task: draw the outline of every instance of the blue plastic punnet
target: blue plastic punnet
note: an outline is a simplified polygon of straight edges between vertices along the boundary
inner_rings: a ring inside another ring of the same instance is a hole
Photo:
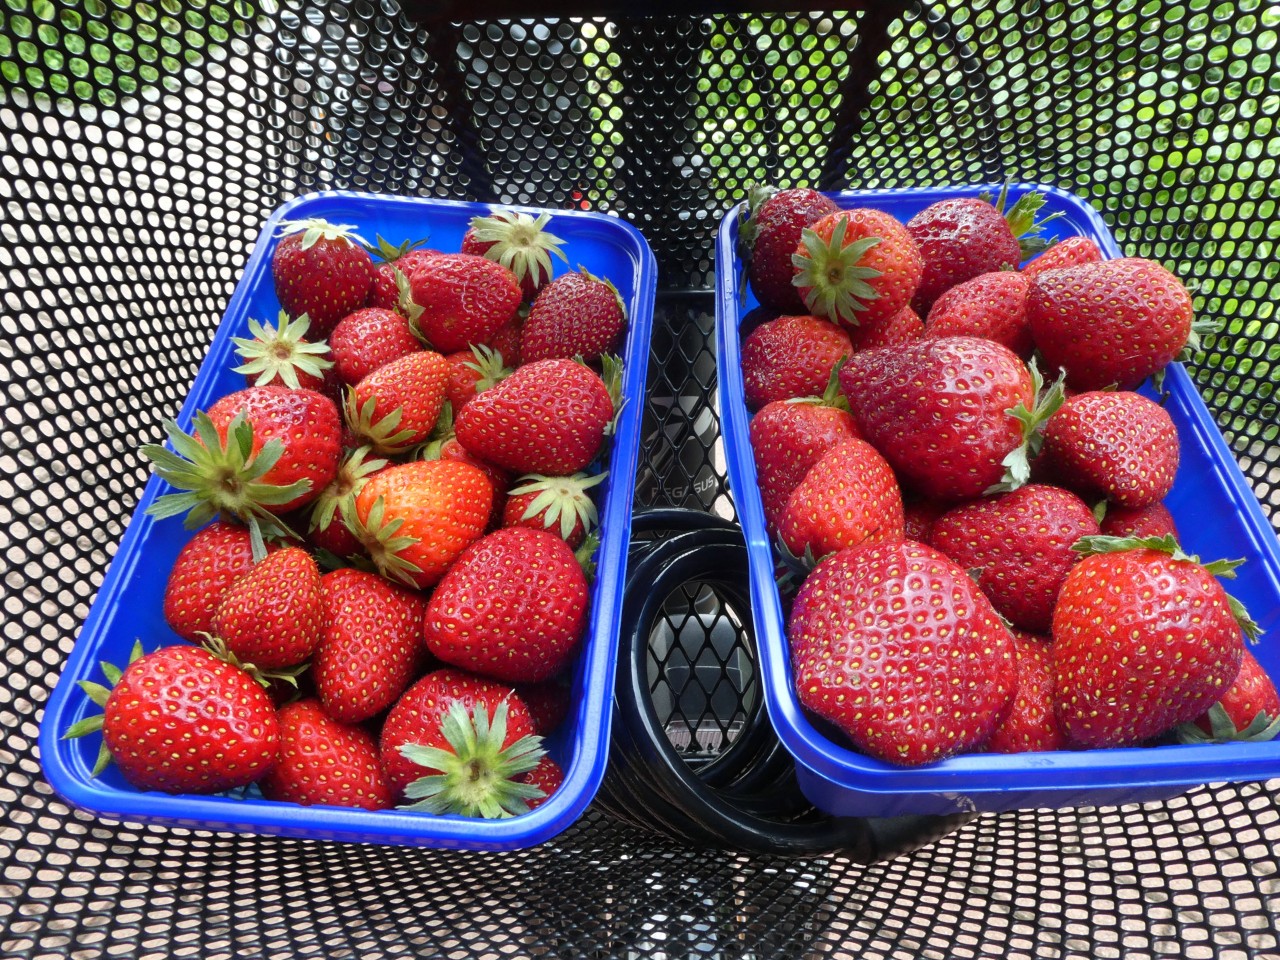
[[[244,831],[333,840],[495,850],[535,846],[562,832],[580,816],[601,783],[607,758],[621,597],[636,472],[656,279],[656,262],[640,232],[617,218],[590,212],[550,210],[550,230],[563,239],[569,261],[613,282],[625,303],[629,320],[624,349],[623,406],[605,466],[597,574],[592,588],[589,624],[574,671],[571,715],[546,745],[565,773],[563,786],[537,809],[518,817],[493,821],[401,811],[370,811],[323,806],[306,807],[249,797],[176,795],[139,791],[127,784],[113,766],[96,779],[90,776],[101,734],[70,741],[60,738],[73,723],[96,710],[74,683],[80,679],[102,681],[99,660],[123,665],[136,638],[149,650],[180,641],[164,622],[162,603],[167,573],[189,536],[179,518],[157,521],[144,512],[169,487],[154,475],[147,484],[45,712],[39,739],[43,767],[53,788],[74,805],[110,818],[204,829]],[[428,237],[433,248],[457,252],[471,217],[492,213],[498,206],[334,191],[304,195],[281,206],[265,224],[177,421],[190,431],[194,413],[246,384],[231,368],[239,363],[231,337],[248,335],[249,318],[273,322],[280,310],[269,268],[280,220],[316,217],[353,226],[369,242],[378,234],[393,242]],[[138,411],[139,419],[159,417],[156,411]]]
[[[1043,752],[1007,755],[971,754],[916,768],[899,768],[860,754],[818,731],[796,700],[783,615],[749,437],[741,365],[741,320],[758,303],[744,285],[737,249],[738,212],[732,209],[721,222],[717,240],[717,343],[727,467],[733,498],[748,543],[753,606],[767,709],[781,740],[795,759],[801,788],[816,807],[835,815],[874,816],[1118,804],[1168,798],[1205,782],[1260,781],[1280,775],[1280,742]],[[1166,504],[1174,517],[1184,549],[1208,560],[1226,557],[1247,559],[1227,588],[1246,605],[1263,632],[1252,652],[1273,677],[1280,678],[1280,555],[1275,534],[1222,435],[1183,367],[1175,362],[1166,373],[1167,405],[1181,442],[1181,466]],[[1098,212],[1075,196],[1051,186],[1016,184],[1010,188],[1010,201],[1035,188],[1048,197],[1041,214],[1062,213],[1045,229],[1048,236],[1084,235],[1095,240],[1109,259],[1123,255]],[[999,184],[950,188],[847,192],[831,195],[843,209],[864,206],[884,210],[904,222],[935,201],[998,192]]]

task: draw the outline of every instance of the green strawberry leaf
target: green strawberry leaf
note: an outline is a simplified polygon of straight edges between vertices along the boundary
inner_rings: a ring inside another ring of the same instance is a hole
[[[1031,475],[1031,462],[1039,453],[1043,445],[1043,430],[1048,421],[1060,408],[1065,401],[1065,370],[1060,370],[1059,379],[1046,388],[1034,356],[1028,364],[1033,386],[1033,406],[1030,410],[1022,403],[1004,412],[1019,422],[1022,436],[1021,443],[1004,457],[1001,464],[1006,468],[1002,480],[983,491],[986,496],[1015,490],[1029,482]]]

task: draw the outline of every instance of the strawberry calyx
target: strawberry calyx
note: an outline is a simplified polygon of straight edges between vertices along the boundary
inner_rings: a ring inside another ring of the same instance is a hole
[[[325,370],[334,366],[333,361],[323,356],[330,351],[325,341],[307,342],[304,338],[310,326],[310,318],[305,312],[293,320],[281,309],[276,326],[268,327],[252,317],[248,322],[251,338],[232,337],[232,341],[236,346],[236,352],[245,362],[231,371],[247,375],[258,374],[254,386],[263,386],[278,380],[292,389],[300,389],[299,372],[321,379]]]
[[[486,345],[476,344],[469,348],[476,360],[465,362],[464,366],[480,375],[475,383],[474,388],[477,394],[494,386],[513,373],[514,369],[506,364],[501,353]]]
[[[184,528],[196,529],[221,514],[237,518],[249,528],[254,561],[266,556],[265,539],[299,538],[269,507],[286,504],[308,492],[312,483],[304,478],[287,485],[266,484],[260,479],[275,466],[284,452],[284,444],[276,438],[267,441],[256,455],[252,453],[253,429],[242,410],[227,427],[225,443],[206,412],[200,411],[194,416],[195,432],[187,435],[170,419],[162,425],[174,450],[155,444],[144,445],[139,452],[152,462],[155,473],[182,492],[160,496],[148,509],[146,513],[161,520],[185,512]]]
[[[344,517],[354,515],[354,500],[371,475],[388,465],[389,461],[385,459],[367,459],[373,451],[371,446],[365,445],[353,451],[342,461],[334,478],[313,502],[308,531],[327,530],[336,517],[341,521]]]
[[[752,251],[759,233],[758,215],[765,202],[778,192],[778,188],[764,184],[752,182],[747,184],[747,199],[740,204],[739,211],[738,241],[741,248],[741,258],[745,263],[750,261]]]
[[[596,568],[595,555],[600,544],[599,535],[594,531],[588,532],[582,543],[574,553],[575,558],[583,572],[588,585],[594,582]]]
[[[100,661],[99,666],[107,681],[106,685],[87,680],[77,680],[77,684],[93,704],[103,709],[103,713],[89,715],[73,724],[63,733],[62,740],[75,739],[102,730],[105,719],[105,708],[112,689],[117,685],[123,675],[123,670],[106,661]],[[105,770],[112,758],[104,739],[100,746],[90,776],[96,778]],[[135,640],[128,658],[126,667],[141,659],[144,653],[141,641]]]
[[[1133,537],[1119,537],[1103,535],[1091,535],[1082,537],[1072,545],[1072,550],[1085,556],[1145,549],[1158,551],[1166,554],[1176,561],[1186,561],[1200,565],[1213,576],[1225,579],[1235,579],[1235,570],[1245,563],[1244,559],[1222,559],[1205,563],[1196,555],[1185,553],[1172,533],[1159,536]],[[1247,641],[1251,643],[1257,642],[1261,632],[1260,626],[1251,618],[1242,602],[1230,594],[1226,594],[1229,606]]]
[[[857,313],[866,310],[870,302],[880,298],[880,294],[868,281],[880,277],[883,271],[860,264],[867,252],[882,242],[880,237],[864,237],[846,245],[845,240],[849,222],[847,217],[839,217],[836,223],[830,241],[826,241],[811,227],[805,227],[801,234],[801,244],[806,252],[792,254],[792,264],[798,271],[792,281],[795,286],[807,291],[804,295],[806,307],[814,315],[858,326]]]
[[[207,632],[201,632],[202,639],[200,646],[224,662],[245,672],[264,688],[270,688],[274,681],[282,681],[297,689],[299,676],[309,668],[310,664],[306,662],[283,668],[263,668],[254,663],[240,660],[234,652],[230,650],[222,638]]]
[[[615,433],[619,417],[626,401],[622,396],[622,385],[623,363],[620,357],[610,354],[600,354],[601,378],[609,394],[615,414],[605,428],[605,436],[611,436]],[[581,356],[576,356],[575,361],[583,365],[588,366]]]
[[[1065,370],[1061,370],[1058,380],[1046,387],[1034,356],[1028,365],[1033,385],[1033,404],[1030,410],[1022,402],[1004,412],[1018,421],[1021,429],[1021,442],[1002,459],[1002,465],[1006,468],[1002,480],[983,492],[988,496],[1017,489],[1031,480],[1031,460],[1038,455],[1043,445],[1043,431],[1046,423],[1060,408],[1065,401]]]
[[[1044,237],[1043,230],[1046,224],[1062,217],[1065,213],[1058,211],[1038,221],[1034,217],[1047,201],[1046,196],[1038,191],[1030,191],[1022,195],[1006,212],[1005,207],[1008,197],[1008,190],[1012,180],[1012,175],[1005,182],[993,204],[998,212],[1004,215],[1014,237],[1018,240],[1023,260],[1042,252],[1054,245],[1055,241]],[[991,202],[990,193],[980,193],[980,199]]]
[[[526,735],[504,748],[507,730],[508,703],[505,699],[494,711],[491,723],[486,707],[478,703],[470,716],[463,702],[452,700],[440,723],[440,731],[451,749],[409,743],[401,745],[400,752],[406,759],[438,773],[423,776],[405,787],[405,797],[416,802],[401,805],[401,809],[426,812],[437,815],[452,814],[489,819],[503,819],[529,812],[529,801],[545,797],[544,791],[534,785],[517,782],[519,776],[533,769],[546,754],[540,735]]]
[[[331,223],[321,218],[306,218],[298,220],[282,220],[278,225],[280,229],[278,236],[285,237],[302,233],[301,250],[307,250],[320,240],[333,241],[341,240],[368,249],[368,244],[356,233],[353,225]]]
[[[393,267],[393,277],[397,291],[397,312],[406,319],[411,332],[423,345],[427,349],[433,349],[419,325],[419,320],[425,309],[413,300],[411,286],[408,278],[404,272],[397,267]]]
[[[412,455],[413,459],[422,460],[441,460],[444,446],[456,437],[454,412],[451,402],[446,399],[442,403],[440,411],[435,424],[427,440],[416,448]]]
[[[417,537],[396,535],[404,522],[403,518],[385,519],[385,499],[380,495],[370,509],[367,521],[361,519],[355,510],[344,517],[348,529],[361,543],[382,576],[415,589],[418,587],[413,575],[421,573],[421,568],[401,555],[402,551],[420,542]]]
[[[782,537],[778,534],[775,544],[779,559],[794,583],[798,585],[804,581],[813,570],[822,558],[815,557],[812,548],[812,544],[806,544],[803,555],[797,555],[789,546]]]
[[[565,241],[544,229],[551,216],[543,212],[536,219],[528,214],[510,210],[499,210],[485,217],[477,217],[470,220],[469,227],[475,240],[492,244],[483,255],[507,268],[522,282],[527,275],[535,287],[550,279],[553,271],[551,257],[554,254],[567,264],[568,260],[561,248]]]
[[[1220,702],[1211,706],[1205,715],[1212,729],[1207,733],[1195,722],[1189,722],[1178,726],[1175,731],[1179,743],[1196,745],[1209,743],[1248,742],[1263,742],[1275,739],[1280,733],[1280,715],[1273,717],[1261,709],[1245,727],[1237,728],[1226,709]]]
[[[397,260],[414,250],[425,246],[429,241],[429,236],[419,240],[407,240],[397,245],[393,245],[379,234],[375,234],[375,244],[361,243],[365,250],[375,262],[392,264]]]
[[[522,521],[530,520],[542,513],[543,527],[549,530],[558,526],[561,539],[567,539],[579,521],[586,532],[590,532],[599,522],[598,510],[588,491],[603,481],[607,475],[605,471],[593,476],[581,472],[568,476],[547,476],[539,474],[528,474],[518,479],[517,485],[508,491],[509,496],[536,494],[521,516]]]
[[[405,452],[412,446],[410,442],[415,434],[410,428],[398,429],[403,418],[403,407],[397,407],[385,415],[375,419],[378,398],[370,396],[362,405],[358,404],[355,389],[347,389],[344,400],[344,415],[349,429],[358,437],[369,442],[368,446],[378,454],[397,455]]]

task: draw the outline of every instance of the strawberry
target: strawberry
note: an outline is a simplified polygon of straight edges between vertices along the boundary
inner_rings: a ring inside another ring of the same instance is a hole
[[[481,470],[470,464],[434,459],[390,466],[371,477],[356,497],[355,516],[348,521],[383,576],[421,589],[434,585],[465,548],[482,535],[490,516],[494,494],[493,486]]]
[[[350,557],[360,552],[361,545],[347,525],[347,520],[354,515],[354,499],[371,476],[388,465],[385,459],[370,459],[371,447],[365,446],[352,450],[341,463],[334,478],[311,505],[307,538],[314,547],[325,550],[337,557]]]
[[[998,271],[983,274],[950,288],[935,301],[929,312],[927,327],[927,335],[940,337],[961,335],[986,338],[1002,344],[1024,359],[1030,357],[1033,347],[1027,322],[1026,301],[1030,280],[1023,274],[1011,271]]]
[[[371,734],[359,727],[345,724],[329,717],[316,700],[303,700],[283,706],[277,713],[280,741],[274,766],[260,784],[265,799],[309,806],[322,805],[380,810],[393,806],[393,795],[382,771],[377,744]]]
[[[456,416],[456,438],[470,453],[517,473],[567,475],[583,469],[597,457],[614,414],[614,401],[605,382],[589,368],[573,361],[560,359],[525,364],[503,381],[473,398]]]
[[[373,283],[373,269],[370,256],[351,226],[331,224],[319,219],[280,222],[282,237],[273,254],[271,267],[276,291],[282,309],[290,316],[309,315],[313,337],[324,338],[343,317],[366,303]]]
[[[421,248],[427,240],[413,241],[407,240],[398,245],[393,245],[378,235],[374,246],[366,246],[373,264],[373,280],[366,306],[398,311],[403,303],[403,296],[407,291],[406,275],[419,263],[432,256],[438,255],[440,251]]]
[[[347,724],[361,723],[390,707],[420,671],[427,656],[421,639],[427,602],[421,595],[391,583],[377,575],[353,569],[338,569],[322,575],[321,584],[324,630],[314,657],[312,671],[320,701],[329,717]]]
[[[892,764],[914,767],[972,749],[985,741],[1006,715],[1015,687],[1012,641],[994,611],[962,569],[928,546],[900,540],[846,548],[819,563],[802,585],[793,605],[787,629],[797,696],[803,707],[837,726],[859,750]]]
[[[1243,653],[1243,635],[1256,636],[1257,629],[1238,602],[1228,596],[1214,575],[1230,575],[1238,562],[1222,561],[1206,566],[1181,551],[1173,537],[1140,539],[1082,538],[1076,549],[1086,555],[1065,579],[1053,617],[1051,654],[1057,715],[1070,742],[1079,748],[1133,746],[1200,716],[1221,698],[1238,675]]]
[[[249,529],[237,524],[215,521],[199,531],[183,546],[168,577],[163,604],[165,620],[180,637],[191,642],[199,642],[201,633],[213,632],[213,622],[219,604],[234,582],[249,572],[254,565]]]
[[[237,345],[237,353],[245,362],[231,370],[245,374],[248,384],[259,386],[277,382],[293,389],[304,388],[324,393],[326,386],[326,371],[333,367],[327,344],[309,342],[304,338],[310,327],[310,319],[304,314],[293,320],[281,310],[276,327],[268,328],[254,318],[248,319],[251,338],[232,337],[232,342]]]
[[[904,534],[902,499],[893,471],[871,445],[859,439],[846,439],[830,447],[810,469],[794,490],[778,523],[779,538],[794,557],[822,558],[844,547],[903,538]]]
[[[821,394],[828,383],[836,364],[852,353],[849,336],[834,323],[812,316],[782,316],[756,327],[747,337],[742,347],[741,359],[745,398],[750,409],[758,409],[774,401]]]
[[[1161,537],[1167,534],[1179,535],[1173,518],[1163,503],[1158,501],[1139,508],[1127,508],[1103,502],[1105,510],[1100,523],[1100,533],[1107,536],[1124,537]]]
[[[1047,248],[1044,252],[1021,268],[1021,273],[1028,278],[1033,279],[1048,270],[1073,266],[1102,261],[1102,253],[1095,241],[1086,237],[1075,236],[1066,238]]]
[[[521,365],[522,359],[520,347],[523,333],[525,307],[521,307],[484,345],[501,357],[505,366],[514,369]]]
[[[1172,418],[1160,405],[1136,393],[1099,391],[1079,394],[1065,401],[1044,427],[1042,452],[1043,466],[1059,484],[1088,498],[1104,497],[1124,507],[1139,508],[1162,500],[1171,490],[1180,459],[1179,439]]]
[[[1034,278],[1027,297],[1027,317],[1032,336],[1049,369],[1066,368],[1068,385],[1078,391],[1100,390],[1110,385],[1129,390],[1162,369],[1186,347],[1199,348],[1199,334],[1212,329],[1212,325],[1197,324],[1193,331],[1191,298],[1183,285],[1172,273],[1151,260],[1128,258],[1045,271]]]
[[[409,688],[388,714],[381,733],[380,752],[387,779],[395,795],[424,800],[410,809],[425,809],[433,813],[457,813],[467,816],[501,817],[523,812],[540,791],[515,784],[513,779],[535,768],[543,753],[526,707],[511,687],[458,670],[442,669],[428,674]],[[443,781],[421,783],[421,779],[443,773]]]
[[[427,440],[435,426],[443,405],[450,369],[448,362],[438,353],[425,350],[409,354],[386,364],[364,378],[346,395],[345,412],[347,425],[358,439],[380,454],[398,455]]]
[[[265,556],[264,536],[291,533],[278,517],[313,500],[335,476],[341,447],[341,427],[334,401],[313,391],[268,385],[248,388],[221,398],[208,411],[195,414],[195,434],[184,434],[172,420],[163,424],[174,451],[152,444],[141,448],[159,476],[184,492],[161,496],[147,511],[160,519],[188,511],[185,522],[188,528],[199,527],[219,513],[238,518],[249,527],[256,559]]]
[[[794,280],[809,313],[852,328],[865,324],[874,327],[892,317],[910,304],[921,275],[921,258],[915,242],[901,223],[887,213],[866,207],[829,214],[803,230],[793,256]]]
[[[800,240],[802,230],[828,214],[838,211],[837,203],[816,191],[808,188],[778,189],[753,184],[740,212],[739,243],[743,249],[742,261],[749,264],[750,286],[760,304],[779,312],[795,315],[806,313],[803,301],[793,283],[794,271],[791,259]]]
[[[536,218],[522,212],[502,210],[485,217],[475,217],[470,222],[461,244],[461,253],[483,256],[510,269],[519,282],[525,299],[532,299],[551,279],[553,271],[551,255],[557,256],[567,264],[567,258],[561,249],[565,241],[544,230],[551,216],[543,212]]]
[[[583,637],[588,609],[588,583],[572,549],[560,537],[544,530],[516,527],[497,530],[468,547],[437,585],[428,606],[424,634],[428,649],[441,661],[508,683],[534,683],[550,678],[564,667]]]
[[[250,572],[236,581],[227,592],[214,619],[214,633],[239,661],[267,670],[293,666],[309,658],[320,640],[324,627],[324,613],[321,596],[321,577],[314,559],[302,549],[287,546],[258,562]]]
[[[598,510],[588,491],[603,481],[607,474],[603,472],[592,476],[580,472],[566,477],[550,477],[538,474],[525,475],[509,490],[503,511],[502,527],[525,527],[551,531],[566,541],[571,549],[577,549],[588,535],[598,524]]]
[[[1061,403],[1061,387],[1054,386],[1037,402],[1040,380],[1011,350],[992,341],[968,337],[948,337],[858,353],[840,370],[839,381],[861,433],[886,459],[906,485],[927,498],[952,502],[977,497],[1003,480],[1011,487],[1030,479],[1029,456],[1035,445],[1038,426]]]
[[[846,328],[853,352],[881,347],[898,345],[912,342],[923,338],[925,334],[925,324],[918,314],[909,306],[905,306],[900,311],[874,323],[863,321],[856,328]]]
[[[97,776],[113,759],[126,781],[140,790],[205,794],[248,785],[263,776],[274,763],[280,733],[273,703],[263,687],[248,673],[202,648],[182,645],[164,647],[144,656],[140,643],[136,643],[124,672],[104,662],[103,671],[112,687],[82,680],[79,684],[93,702],[105,709],[103,714],[90,716],[72,726],[65,735],[71,739],[100,729],[104,738],[92,775]]]
[[[548,283],[534,301],[521,332],[520,354],[524,363],[547,359],[581,357],[588,361],[617,348],[626,324],[626,309],[621,297],[612,283],[580,268],[578,272],[565,274]]]
[[[424,345],[414,334],[409,321],[397,312],[375,307],[359,309],[343,318],[331,332],[328,342],[338,376],[345,385],[353,386],[386,364],[422,350]]]
[[[451,435],[442,441],[434,441],[427,446],[423,455],[423,460],[440,460],[471,465],[481,471],[489,480],[494,491],[493,502],[486,530],[496,529],[503,525],[506,494],[513,481],[510,472],[473,455],[457,441],[456,437]]]
[[[1051,629],[1054,606],[1063,581],[1080,556],[1071,548],[1082,536],[1097,535],[1099,527],[1090,508],[1073,493],[1050,486],[1030,484],[1016,490],[957,506],[933,522],[928,542],[965,569],[976,572],[976,581],[998,612],[1016,627],[1045,634]]]
[[[933,523],[951,508],[952,504],[916,498],[904,498],[904,533],[906,539],[929,544]]]
[[[1008,715],[985,744],[984,751],[994,753],[1014,753],[1063,750],[1068,744],[1053,709],[1053,679],[1050,667],[1048,638],[1015,630],[1012,634],[1016,675],[1015,695]]]
[[[419,264],[409,276],[412,301],[423,310],[415,320],[416,328],[434,349],[446,354],[467,349],[473,344],[486,342],[511,319],[522,299],[519,283],[508,268],[483,257],[466,254],[441,254]]]
[[[1214,706],[1189,724],[1184,724],[1178,731],[1180,742],[1190,743],[1273,740],[1280,732],[1280,694],[1265,670],[1250,651],[1245,648],[1239,672],[1235,680]]]
[[[476,394],[490,388],[514,372],[514,368],[504,362],[503,355],[484,345],[475,345],[469,350],[452,354],[445,358],[449,365],[449,375],[446,387],[446,396],[454,412],[460,411]]]
[[[539,683],[516,685],[515,690],[528,709],[536,733],[545,737],[557,730],[568,716],[571,708],[571,688],[557,678]]]
[[[564,776],[562,769],[550,756],[544,756],[533,769],[519,776],[519,782],[531,785],[541,791],[542,795],[528,800],[528,806],[530,810],[535,809],[559,789],[563,782]]]

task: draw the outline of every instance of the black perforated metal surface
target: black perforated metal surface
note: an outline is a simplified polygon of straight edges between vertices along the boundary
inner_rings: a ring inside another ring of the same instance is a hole
[[[1228,321],[1193,372],[1274,522],[1280,514],[1276,400],[1280,132],[1279,10],[1261,1],[1164,3],[1133,0],[879,4],[851,14],[569,19],[416,27],[389,2],[162,2],[1,0],[0,24],[0,564],[3,570],[3,656],[0,660],[0,956],[378,957],[812,957],[866,958],[1273,957],[1280,955],[1280,784],[1207,787],[1167,803],[1132,808],[988,815],[911,857],[863,868],[838,855],[798,862],[687,850],[589,813],[578,827],[539,849],[495,856],[349,846],[107,824],[66,808],[42,781],[34,746],[42,707],[117,545],[147,473],[135,451],[181,403],[263,219],[298,192],[337,187],[606,210],[636,222],[656,249],[667,289],[706,288],[712,276],[712,227],[752,177],[831,186],[882,186],[1018,178],[1062,184],[1098,205],[1128,252],[1163,259],[1194,285],[1198,311]],[[717,448],[708,297],[664,297],[656,327],[640,503],[694,505],[732,516]],[[696,602],[673,605],[672,630],[697,628],[714,645],[715,625],[687,622]]]

